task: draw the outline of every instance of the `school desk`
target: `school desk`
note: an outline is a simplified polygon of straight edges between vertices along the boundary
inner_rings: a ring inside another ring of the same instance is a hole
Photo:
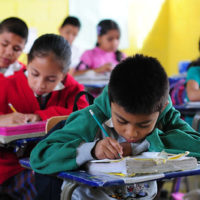
[[[85,75],[87,76],[80,75],[82,76],[75,76],[75,80],[76,80],[80,83],[84,85],[85,87],[89,87],[100,88],[104,87],[108,84],[109,80],[109,77],[108,76],[104,77],[100,75],[99,77],[95,78],[90,78],[92,77]],[[170,88],[173,87],[174,84],[178,81],[184,78],[185,78],[187,77],[183,74],[177,74],[179,75],[172,76],[168,78],[170,86]]]
[[[182,113],[180,114],[187,115],[194,115],[198,112],[200,112],[200,102],[187,102],[187,103],[179,105],[175,105],[174,107],[179,111]]]
[[[86,87],[91,88],[101,88],[105,87],[108,83],[109,81],[110,73],[97,73],[91,70],[89,71],[84,74],[77,76],[74,77],[78,82],[82,84]]]
[[[191,62],[192,61],[186,60],[184,61],[180,61],[178,64],[178,68],[179,74],[187,73],[187,71],[188,67]]]
[[[62,190],[61,199],[66,200],[66,196],[69,200],[74,189],[80,184],[87,184],[88,186],[95,187],[104,187],[116,185],[120,185],[137,183],[146,181],[159,180],[164,180],[173,178],[191,176],[196,175],[200,175],[200,164],[196,169],[173,172],[146,175],[142,176],[128,177],[123,177],[105,174],[96,174],[94,175],[90,174],[83,170],[69,171],[61,172],[57,174],[57,178],[58,177],[69,182],[69,184],[65,185]],[[21,158],[20,163],[23,167],[31,169],[30,162],[29,164],[29,159],[22,159]]]

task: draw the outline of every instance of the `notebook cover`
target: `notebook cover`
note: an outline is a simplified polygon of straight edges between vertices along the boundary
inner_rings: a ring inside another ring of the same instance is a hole
[[[0,135],[5,136],[9,136],[25,134],[29,133],[44,132],[45,132],[46,121],[40,121],[42,122],[30,123],[29,123],[21,125],[5,127],[0,127]]]
[[[33,123],[29,123],[21,125],[6,127],[0,127],[0,143],[1,143],[5,144],[15,140],[22,139],[38,137],[44,136],[45,134],[46,121],[41,121],[39,122]]]

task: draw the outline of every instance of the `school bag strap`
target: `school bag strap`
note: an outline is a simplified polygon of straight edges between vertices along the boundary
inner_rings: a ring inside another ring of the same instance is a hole
[[[68,116],[55,116],[57,117],[53,117],[48,120],[49,121],[48,126],[47,128],[46,126],[46,130],[47,134],[46,137],[53,132],[58,129],[61,129],[65,124],[66,120]],[[85,91],[80,91],[82,92],[79,92],[76,96],[74,101],[73,112],[78,110],[78,108],[77,103],[80,98],[82,95],[86,95],[86,97],[90,105],[93,104],[94,98],[89,92]]]
[[[89,103],[89,105],[93,104],[94,98],[89,92],[85,91],[80,91],[82,92],[79,92],[76,96],[74,101],[73,112],[78,110],[78,108],[77,103],[81,96],[86,95],[86,97]]]

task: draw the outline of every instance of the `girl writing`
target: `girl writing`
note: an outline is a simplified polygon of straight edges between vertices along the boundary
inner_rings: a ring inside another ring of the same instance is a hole
[[[0,124],[12,125],[45,120],[53,116],[60,115],[69,115],[72,111],[75,97],[79,92],[84,90],[84,87],[74,80],[71,76],[67,74],[69,68],[71,52],[69,44],[63,37],[52,34],[47,34],[38,38],[33,45],[28,56],[28,61],[27,70],[21,71],[14,75],[6,79],[1,80],[0,94],[1,92],[0,101]],[[11,195],[12,198],[21,199],[32,199],[36,193],[33,185],[32,174],[30,170],[25,170],[19,165],[17,156],[14,154],[12,149],[5,148],[1,148],[0,161],[0,193],[5,193]],[[79,109],[86,107],[88,104],[85,97],[81,97],[77,103]],[[11,103],[17,112],[12,112],[11,108],[7,104]],[[24,185],[26,185],[26,189],[24,189]]]
[[[124,57],[125,59],[125,55],[118,50],[118,48],[120,37],[120,30],[118,24],[114,21],[109,19],[105,19],[105,20],[100,21],[98,25],[97,26],[97,42],[96,47],[90,50],[85,51],[81,57],[79,65],[76,67],[76,71],[74,72],[74,76],[83,74],[90,70],[92,70],[98,73],[110,72],[116,64],[118,64]]]

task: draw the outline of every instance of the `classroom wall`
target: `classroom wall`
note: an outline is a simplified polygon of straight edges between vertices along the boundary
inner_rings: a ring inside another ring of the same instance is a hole
[[[37,36],[39,36],[45,33],[58,33],[58,28],[63,20],[68,14],[68,0],[0,0],[0,21],[8,17],[15,16],[22,18],[32,30],[37,32]],[[19,60],[26,63],[26,55],[24,54],[23,53]]]
[[[173,67],[176,66],[180,59],[181,60],[187,60],[196,59],[200,54],[198,50],[198,44],[200,37],[200,1],[198,0],[170,0],[170,13],[169,24],[171,24],[169,38],[171,38],[170,40],[169,59],[168,70],[170,74],[173,74]]]
[[[129,18],[130,42],[131,45],[130,48],[125,50],[126,53],[130,55],[134,52],[138,52],[157,57],[161,62],[170,76],[178,73],[178,65],[179,61],[186,60],[190,60],[194,59],[199,56],[198,47],[198,41],[200,37],[200,0],[164,0],[159,13],[149,33],[146,37],[141,48],[137,47],[134,34],[135,34],[134,27],[132,24],[134,24],[135,18],[133,10],[143,13],[142,10],[138,10],[138,2],[133,0],[131,4],[129,14],[130,14]],[[153,2],[156,0],[149,0],[153,7]],[[148,10],[152,7],[148,5]]]
[[[68,14],[68,1],[66,0],[12,0],[0,0],[0,20],[2,20],[7,17],[14,16],[20,17],[26,21],[29,27],[36,28],[38,31],[38,35],[40,35],[48,32],[53,33],[57,33],[58,26],[59,26],[62,21]]]
[[[127,55],[131,55],[134,53],[142,53],[156,57],[160,60],[169,75],[175,75],[178,71],[178,62],[182,60],[191,60],[195,58],[199,55],[198,50],[198,41],[200,37],[200,0],[130,0],[128,23],[129,35],[129,40],[130,44],[129,48],[123,50]],[[63,19],[69,14],[68,6],[68,0],[14,0],[0,0],[0,20],[12,16],[17,16],[25,20],[29,27],[37,29],[38,36],[45,33],[57,33],[58,28]],[[20,58],[23,62],[25,58],[23,54]],[[154,5],[158,5],[156,9]],[[141,40],[139,44],[137,40]]]

